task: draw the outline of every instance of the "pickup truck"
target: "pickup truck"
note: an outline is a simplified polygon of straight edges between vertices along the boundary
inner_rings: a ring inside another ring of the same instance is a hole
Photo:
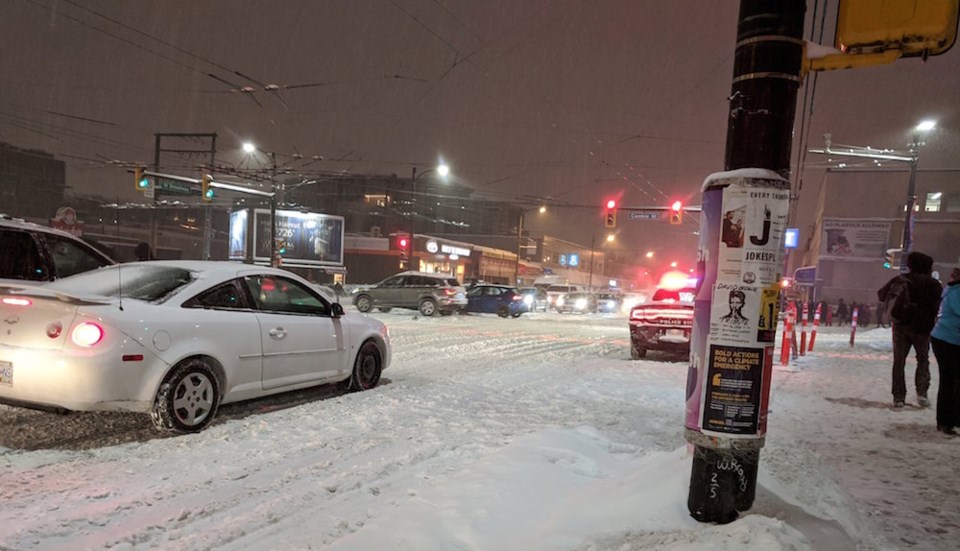
[[[650,301],[635,306],[630,310],[629,322],[631,341],[631,359],[639,359],[645,357],[648,350],[658,350],[689,354],[691,330],[693,326],[695,288],[673,289],[661,289],[656,291]]]

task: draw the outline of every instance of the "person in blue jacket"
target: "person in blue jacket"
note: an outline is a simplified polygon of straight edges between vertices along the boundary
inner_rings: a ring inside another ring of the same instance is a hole
[[[960,425],[960,268],[954,268],[951,273],[950,279],[944,291],[936,324],[931,333],[931,344],[939,367],[940,379],[936,409],[937,428],[940,432],[952,436],[958,436],[957,429]]]

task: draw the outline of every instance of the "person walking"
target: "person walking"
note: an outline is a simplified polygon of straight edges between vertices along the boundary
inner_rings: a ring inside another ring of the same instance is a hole
[[[931,276],[933,259],[926,254],[914,251],[907,256],[908,274],[895,276],[878,291],[878,298],[890,307],[885,309],[891,321],[893,345],[892,390],[895,409],[904,407],[906,397],[905,364],[910,348],[914,348],[917,364],[915,375],[915,383],[918,405],[927,408],[930,404],[927,393],[930,384],[929,361],[930,333],[935,324],[942,290],[940,283]]]
[[[951,271],[950,279],[943,293],[939,315],[935,326],[931,333],[931,343],[938,366],[940,377],[936,408],[937,430],[951,436],[958,436],[957,429],[960,425],[960,268],[956,268]]]
[[[847,321],[849,313],[847,304],[845,303],[843,298],[839,298],[837,306],[835,316],[839,326],[843,326]]]

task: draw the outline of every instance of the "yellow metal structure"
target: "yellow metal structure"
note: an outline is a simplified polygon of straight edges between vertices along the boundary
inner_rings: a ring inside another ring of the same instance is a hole
[[[921,57],[925,60],[929,56],[942,54],[951,48],[956,41],[960,11],[960,0],[841,0],[838,9],[837,27],[835,46],[841,53],[804,60],[804,72],[842,69],[871,66],[891,63],[901,57]]]

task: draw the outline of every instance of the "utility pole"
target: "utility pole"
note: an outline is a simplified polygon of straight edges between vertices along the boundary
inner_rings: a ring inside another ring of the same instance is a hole
[[[593,287],[594,260],[595,252],[595,248],[596,234],[594,233],[591,238],[591,245],[590,250],[591,254],[590,259],[589,279],[588,288],[588,292],[592,293]]]
[[[525,216],[525,212],[521,210],[518,222],[517,231],[517,253],[514,270],[514,285],[520,286],[519,277],[520,258],[522,247],[522,234]]]
[[[282,207],[284,197],[282,186],[278,189],[276,177],[277,169],[275,152],[267,152],[271,162],[270,182],[273,195],[270,201],[270,205],[271,233],[270,237],[271,247],[271,256],[270,265],[278,268],[280,264],[278,255],[277,240],[277,209],[278,201]]]
[[[763,314],[777,301],[782,260],[782,239],[789,213],[790,193],[789,178],[793,123],[803,58],[805,0],[741,0],[729,110],[724,172],[709,176],[704,186],[698,259],[698,290],[695,302],[687,392],[685,437],[694,447],[688,505],[691,516],[702,522],[728,523],[752,506],[755,496],[759,454],[764,442],[772,356],[776,332],[776,315]],[[724,219],[742,211],[746,230],[738,237],[721,235]],[[728,309],[740,319],[721,320]]]

